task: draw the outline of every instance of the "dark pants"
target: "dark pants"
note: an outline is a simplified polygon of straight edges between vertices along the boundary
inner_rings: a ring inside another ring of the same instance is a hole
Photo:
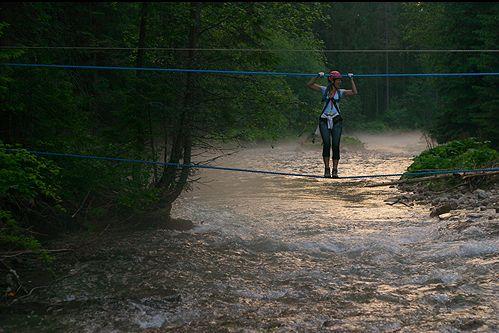
[[[327,120],[323,118],[320,118],[319,123],[319,127],[321,135],[323,142],[323,152],[322,157],[330,157],[331,145],[332,140],[332,160],[340,160],[340,141],[342,130],[342,121],[335,123],[332,129],[328,129],[327,124]]]

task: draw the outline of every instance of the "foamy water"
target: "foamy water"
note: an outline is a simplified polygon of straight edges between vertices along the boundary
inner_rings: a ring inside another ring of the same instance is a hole
[[[365,181],[352,180],[314,179],[205,170],[195,175],[202,179],[175,202],[172,213],[174,217],[192,220],[198,226],[184,233],[165,230],[141,231],[123,238],[114,237],[102,246],[101,253],[92,258],[80,258],[72,269],[78,273],[70,279],[59,281],[44,292],[54,308],[40,331],[89,332],[445,332],[492,332],[498,329],[498,291],[497,276],[499,245],[497,236],[477,227],[464,233],[447,228],[447,222],[429,218],[428,207],[385,204],[384,200],[400,194],[396,189],[387,187],[366,188]],[[418,135],[384,137],[364,136],[368,151],[345,151],[340,164],[340,175],[357,175],[403,172],[411,162],[411,157],[425,146]],[[305,173],[322,174],[321,147],[289,143],[248,148],[217,161],[216,165]]]
[[[427,207],[384,204],[383,200],[399,194],[395,188],[365,188],[366,181],[294,178],[204,171],[200,174],[210,184],[197,186],[177,202],[173,213],[179,217],[191,219],[200,226],[190,232],[198,237],[207,236],[206,255],[214,255],[210,268],[211,274],[206,275],[201,271],[194,273],[202,276],[198,302],[207,302],[225,313],[210,326],[201,320],[193,327],[224,327],[226,321],[233,322],[234,327],[282,331],[306,331],[325,330],[382,332],[387,331],[435,331],[456,332],[469,328],[484,331],[492,331],[497,328],[495,293],[497,286],[495,278],[499,244],[497,238],[467,239],[442,231],[438,221],[429,218]],[[368,151],[358,152],[344,152],[340,165],[340,175],[360,175],[403,172],[418,149],[424,149],[424,144],[413,135],[383,138],[364,135]],[[322,173],[320,146],[310,147],[291,144],[249,148],[221,161],[217,165],[291,172]],[[473,260],[492,258],[492,262],[477,269]],[[213,310],[198,309],[208,317]],[[239,319],[252,312],[251,319]]]

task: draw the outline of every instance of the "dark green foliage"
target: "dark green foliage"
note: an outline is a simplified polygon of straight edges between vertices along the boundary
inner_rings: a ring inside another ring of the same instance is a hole
[[[444,169],[470,169],[491,167],[499,163],[499,152],[491,147],[489,142],[485,142],[479,141],[473,138],[462,140],[455,140],[443,145],[425,151],[415,158],[413,163],[407,168],[408,172],[414,172],[423,170]]]
[[[12,217],[11,212],[3,210],[0,210],[0,226],[1,230],[0,235],[0,248],[9,250],[22,249],[38,250],[40,247],[40,243],[34,238],[26,234],[24,230],[19,226],[17,221]]]
[[[495,77],[469,77],[471,78],[433,80],[428,87],[436,93],[435,97],[427,100],[432,109],[432,121],[424,125],[440,143],[471,136],[490,141],[493,147],[499,147],[499,97],[497,90],[499,79]],[[443,48],[454,49],[473,49],[486,50],[497,49],[497,29],[499,22],[499,5],[495,3],[420,3],[407,4],[406,19],[413,24],[405,26],[406,40],[417,47],[433,49]],[[499,68],[499,59],[496,53],[482,52],[472,53],[442,53],[438,57],[423,54],[418,57],[418,61],[427,72],[497,72]]]
[[[326,6],[325,12],[326,16],[324,22],[317,23],[315,28],[323,40],[326,48],[332,50],[367,50],[400,49],[408,48],[403,39],[403,27],[418,22],[407,22],[402,19],[405,8],[403,3],[374,2],[343,3],[337,2]],[[360,130],[371,129],[375,131],[381,128],[394,127],[401,127],[397,117],[402,116],[409,119],[403,123],[403,127],[418,128],[420,123],[416,114],[421,114],[418,101],[420,96],[413,98],[409,92],[413,84],[420,87],[424,83],[424,79],[394,78],[376,78],[362,79],[358,78],[356,82],[359,94],[355,99],[359,100],[354,104],[343,107],[344,114],[348,112],[346,119],[345,128]],[[422,70],[418,65],[413,54],[401,52],[396,53],[364,52],[332,52],[327,54],[327,67],[344,72],[351,72],[355,74],[394,73],[414,73]],[[351,89],[349,80],[345,79],[342,86],[346,89]],[[385,126],[379,125],[382,121]]]
[[[345,3],[336,2],[325,6],[326,20],[316,23],[315,28],[327,48],[332,50],[361,49],[435,50],[442,49],[464,50],[468,49],[489,50],[497,49],[498,38],[497,29],[499,22],[499,5],[495,3],[447,3],[413,2],[400,3],[376,2]],[[499,144],[499,104],[497,91],[498,77],[476,78],[397,78],[359,79],[357,85],[359,92],[358,103],[349,107],[346,128],[353,129],[372,128],[371,122],[382,122],[390,128],[416,128],[426,130],[441,143],[451,140],[472,136],[491,141],[493,146],[497,148]],[[356,73],[420,73],[497,72],[499,68],[499,58],[495,52],[429,52],[411,53],[402,51],[391,53],[327,53],[327,63],[329,68]],[[350,83],[346,80],[343,85],[348,88]]]
[[[65,211],[60,205],[58,194],[60,187],[56,181],[56,177],[60,170],[55,164],[48,160],[37,158],[33,155],[23,150],[7,153],[4,145],[0,143],[0,248],[9,249],[24,248],[35,249],[39,248],[39,243],[28,234],[28,229],[34,228],[37,232],[55,229],[51,226],[54,222],[54,214]]]

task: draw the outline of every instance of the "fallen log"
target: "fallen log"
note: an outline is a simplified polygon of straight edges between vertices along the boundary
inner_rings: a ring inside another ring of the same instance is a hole
[[[475,177],[478,176],[484,176],[482,175],[490,176],[499,174],[499,171],[493,171],[491,172],[486,172],[479,174],[467,174],[463,175],[462,179],[465,180],[469,178]]]
[[[365,187],[375,187],[405,184],[422,182],[451,177],[455,177],[464,180],[475,177],[482,176],[491,176],[499,174],[499,171],[490,171],[492,172],[468,173],[456,173],[442,174],[433,176],[414,178],[407,179],[395,181],[373,184],[366,185]]]

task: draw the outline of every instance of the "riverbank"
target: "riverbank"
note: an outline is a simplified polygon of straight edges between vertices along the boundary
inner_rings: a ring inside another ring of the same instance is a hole
[[[495,178],[490,180],[488,185],[484,188],[471,188],[468,184],[447,190],[435,191],[429,190],[425,183],[415,184],[407,184],[397,185],[404,194],[395,198],[400,202],[406,204],[412,202],[423,205],[428,209],[429,217],[439,221],[448,221],[445,225],[446,228],[453,229],[459,232],[469,233],[476,236],[493,235],[499,234],[499,184],[496,175]]]

